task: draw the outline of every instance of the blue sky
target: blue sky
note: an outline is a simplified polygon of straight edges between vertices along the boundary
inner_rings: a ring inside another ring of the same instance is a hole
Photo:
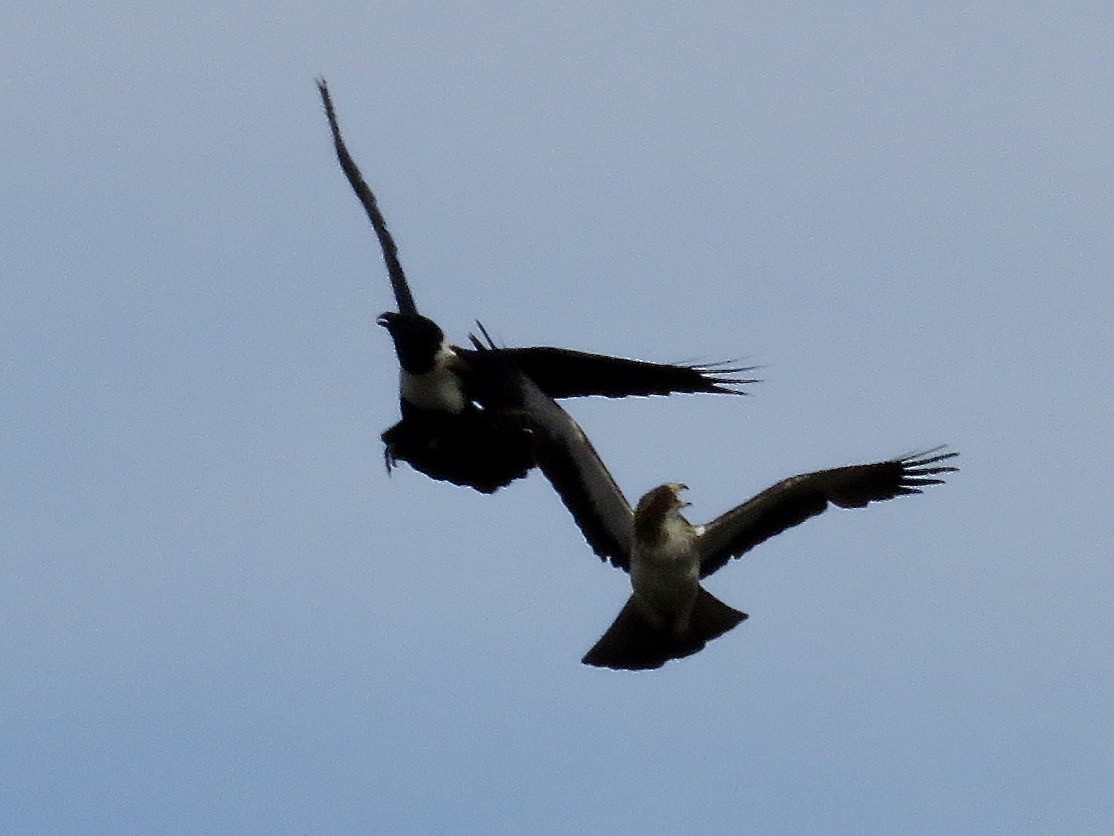
[[[0,498],[0,828],[14,832],[802,832],[1108,832],[1113,825],[1114,685],[1108,492],[1114,203],[1111,192],[1113,14],[1105,4],[946,4],[904,11],[887,4],[534,4],[333,3],[40,6],[16,1],[0,19],[2,239]],[[705,521],[786,475],[952,443],[964,470],[924,496],[824,516],[767,543],[708,582],[712,592],[752,617],[702,653],[649,674],[614,674],[578,664],[628,595],[627,578],[594,558],[545,482],[536,475],[490,498],[382,466],[379,433],[397,419],[395,355],[374,316],[393,305],[376,243],[336,163],[312,79],[327,77],[351,151],[378,193],[421,308],[461,341],[477,316],[508,344],[546,343],[661,360],[743,359],[767,365],[752,397],[570,403],[630,499],[664,480],[689,483],[693,521]]]

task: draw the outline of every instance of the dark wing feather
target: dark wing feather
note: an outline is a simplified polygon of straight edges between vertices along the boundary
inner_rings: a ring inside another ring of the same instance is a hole
[[[530,430],[533,438],[533,453],[539,467],[572,515],[586,540],[597,555],[625,571],[629,571],[629,558],[633,540],[633,514],[632,509],[585,434],[570,416],[517,367],[509,350],[480,348],[472,359],[477,399],[496,423],[507,423]]]
[[[663,395],[675,393],[718,393],[745,394],[737,387],[758,381],[736,376],[754,371],[753,367],[726,367],[721,364],[693,365],[656,363],[543,346],[503,349],[535,384],[550,397],[555,399],[590,396],[617,397]]]
[[[534,436],[534,455],[540,469],[558,494],[594,552],[624,571],[629,571],[630,554],[633,543],[633,511],[587,437],[566,412],[550,399],[544,412],[538,408],[536,399],[532,398],[528,408]],[[550,406],[560,410],[559,415],[551,410]],[[539,389],[537,395],[545,396]]]
[[[940,475],[956,471],[957,467],[939,464],[958,455],[939,447],[884,462],[843,467],[790,477],[767,489],[745,503],[727,512],[706,525],[698,542],[701,555],[701,577],[706,577],[724,566],[730,558],[740,556],[758,544],[822,512],[831,504],[846,508],[864,507],[869,503],[922,492],[923,487],[943,482]]]
[[[406,314],[416,314],[417,310],[398,256],[396,245],[386,225],[385,220],[378,207],[376,197],[364,180],[360,171],[348,152],[341,134],[331,98],[325,80],[318,79],[317,84],[325,109],[331,130],[338,160],[345,175],[365,210],[379,241],[399,312]]]

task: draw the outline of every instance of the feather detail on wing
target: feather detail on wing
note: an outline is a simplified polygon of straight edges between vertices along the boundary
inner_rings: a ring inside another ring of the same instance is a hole
[[[338,160],[344,173],[367,215],[378,238],[399,312],[406,314],[416,314],[417,310],[398,256],[396,245],[388,229],[384,218],[378,207],[376,197],[364,180],[359,169],[347,150],[341,134],[331,98],[324,78],[317,80],[317,86],[323,102],[331,130]]]
[[[937,447],[923,452],[906,455],[890,461],[843,467],[790,477],[778,483],[705,525],[697,546],[701,554],[701,578],[706,577],[724,566],[730,558],[740,556],[762,542],[823,512],[831,504],[846,508],[864,507],[869,503],[922,492],[923,488],[944,481],[938,476],[956,471],[956,467],[940,463],[957,456],[958,452],[943,452],[945,447]]]
[[[754,371],[756,367],[732,367],[725,364],[693,365],[658,363],[615,357],[546,346],[502,349],[543,392],[555,399],[591,396],[614,397],[667,395],[675,393],[709,393],[746,394],[738,387],[757,382],[757,379],[737,377]]]
[[[633,541],[633,511],[588,439],[572,418],[534,383],[514,362],[513,352],[502,349],[489,349],[472,339],[478,350],[472,359],[477,381],[477,400],[497,423],[507,422],[532,431],[533,453],[538,465],[572,515],[583,536],[597,555],[625,571],[629,571],[629,559]]]

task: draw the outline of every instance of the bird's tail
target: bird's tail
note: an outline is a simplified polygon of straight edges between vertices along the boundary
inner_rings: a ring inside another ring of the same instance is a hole
[[[725,633],[747,618],[746,614],[728,606],[700,586],[687,629],[679,634],[661,627],[645,614],[632,594],[615,620],[603,636],[588,652],[582,660],[584,664],[615,669],[637,670],[658,668],[671,659],[680,658],[696,653],[708,642]]]

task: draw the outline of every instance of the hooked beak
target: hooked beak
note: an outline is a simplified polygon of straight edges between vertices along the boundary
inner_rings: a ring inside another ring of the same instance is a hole
[[[681,483],[672,483],[671,486],[676,502],[676,508],[683,508],[690,507],[691,503],[680,498],[680,492],[688,490],[688,485]]]
[[[381,326],[389,329],[393,319],[398,315],[393,312],[386,312],[377,317],[376,323]]]

